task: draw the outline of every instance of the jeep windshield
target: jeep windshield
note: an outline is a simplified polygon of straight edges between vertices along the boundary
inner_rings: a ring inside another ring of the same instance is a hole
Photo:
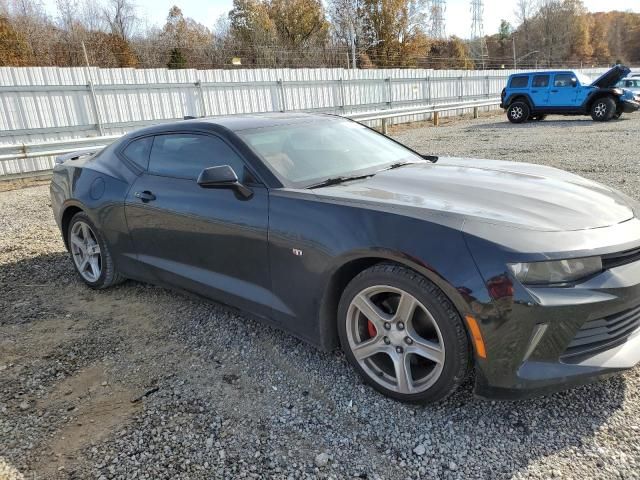
[[[591,85],[593,81],[590,77],[582,73],[578,72],[574,73],[580,84],[584,86]]]

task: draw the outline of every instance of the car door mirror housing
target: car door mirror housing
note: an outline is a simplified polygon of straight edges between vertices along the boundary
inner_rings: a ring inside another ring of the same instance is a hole
[[[197,184],[204,188],[227,188],[235,190],[240,195],[244,198],[250,198],[253,194],[253,192],[239,181],[236,173],[230,165],[223,165],[221,166],[210,167],[203,170],[198,177]]]
[[[578,82],[577,78],[573,77],[571,80],[571,83],[573,87],[577,87],[578,86]]]

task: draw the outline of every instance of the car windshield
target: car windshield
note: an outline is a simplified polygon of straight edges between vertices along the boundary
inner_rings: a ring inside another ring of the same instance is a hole
[[[591,85],[593,81],[590,77],[582,73],[578,72],[577,71],[575,75],[578,80],[579,80],[580,84],[584,86]]]
[[[238,135],[250,146],[286,185],[298,188],[308,187],[333,178],[367,175],[391,166],[407,162],[424,162],[424,159],[405,147],[353,121],[332,119],[325,121],[293,124],[239,131]]]

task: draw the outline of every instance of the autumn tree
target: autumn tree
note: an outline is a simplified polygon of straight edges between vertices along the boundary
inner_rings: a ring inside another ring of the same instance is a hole
[[[164,46],[169,57],[168,61],[174,68],[178,65],[182,65],[184,58],[184,64],[189,64],[189,66],[203,68],[211,65],[209,51],[212,45],[212,35],[208,28],[194,20],[184,16],[181,9],[174,5],[170,10],[168,14],[167,20],[160,35],[160,44]]]
[[[31,61],[30,51],[27,43],[23,37],[14,29],[6,15],[0,15],[0,66],[19,66],[28,65]]]
[[[378,66],[410,66],[415,65],[416,59],[426,54],[429,43],[425,30],[427,24],[425,0],[363,0],[363,7],[364,27],[365,40],[368,45],[367,53]]]

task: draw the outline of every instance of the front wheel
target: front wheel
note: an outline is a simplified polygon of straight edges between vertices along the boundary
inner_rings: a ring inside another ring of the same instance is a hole
[[[109,247],[97,228],[88,216],[83,212],[79,212],[74,215],[69,224],[67,232],[67,244],[77,272],[82,280],[90,287],[96,289],[106,288],[120,282],[125,279],[117,272]]]
[[[366,382],[385,395],[403,401],[421,403],[435,402],[448,396],[464,381],[470,366],[470,348],[464,326],[459,315],[449,300],[440,289],[424,277],[413,271],[399,265],[385,263],[374,266],[362,272],[351,281],[342,295],[338,310],[338,331],[342,347],[348,360]]]
[[[593,104],[591,108],[591,116],[594,121],[605,122],[611,120],[615,114],[617,109],[616,103],[614,99],[610,97],[604,97],[596,100]]]
[[[507,110],[507,116],[510,122],[518,124],[527,121],[530,115],[530,109],[528,105],[524,102],[516,101],[509,106]]]

